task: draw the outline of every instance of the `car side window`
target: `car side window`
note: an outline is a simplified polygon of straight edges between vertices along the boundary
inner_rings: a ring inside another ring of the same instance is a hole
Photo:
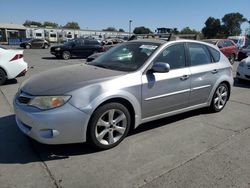
[[[219,62],[220,58],[220,52],[217,50],[213,48],[208,46],[208,48],[214,60],[214,62]]]
[[[159,62],[168,63],[170,65],[170,69],[174,69],[181,68],[185,67],[185,48],[183,43],[179,43],[181,44],[175,44],[168,47],[162,51],[159,55],[154,61],[154,63]]]
[[[212,62],[212,60],[208,50],[205,45],[199,44],[191,43],[189,44],[188,45],[188,49],[190,57],[190,62],[191,66],[194,66],[208,64]]]
[[[83,45],[81,40],[77,40],[76,39],[75,44],[76,47],[81,46]]]

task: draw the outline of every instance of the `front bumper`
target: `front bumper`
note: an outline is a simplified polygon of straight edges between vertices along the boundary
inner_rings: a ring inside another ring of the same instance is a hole
[[[44,111],[39,110],[36,108],[22,104],[21,104],[16,100],[14,100],[14,109],[16,116],[16,121],[18,126],[23,133],[36,140],[41,143],[48,144],[59,144],[78,143],[86,141],[86,134],[87,126],[90,116],[76,108],[68,103],[58,108],[53,109]]]

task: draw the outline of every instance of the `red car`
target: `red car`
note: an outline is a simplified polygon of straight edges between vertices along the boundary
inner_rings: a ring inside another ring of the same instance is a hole
[[[233,64],[235,59],[236,59],[238,53],[238,49],[236,44],[232,40],[228,39],[207,39],[209,40],[204,40],[204,42],[206,42],[216,45],[225,56],[230,60],[231,64]]]

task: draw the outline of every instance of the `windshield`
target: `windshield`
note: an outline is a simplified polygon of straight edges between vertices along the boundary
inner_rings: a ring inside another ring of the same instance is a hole
[[[149,42],[134,42],[132,43],[124,43],[116,47],[112,48],[101,56],[88,64],[114,70],[130,72],[138,70],[146,61],[151,55],[159,46],[161,44]]]

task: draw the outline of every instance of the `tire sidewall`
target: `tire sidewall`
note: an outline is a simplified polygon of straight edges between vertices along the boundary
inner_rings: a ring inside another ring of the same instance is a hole
[[[62,56],[63,59],[67,60],[71,58],[71,55],[69,51],[63,51]],[[67,58],[65,58],[64,54],[68,54],[70,56]]]
[[[219,85],[216,89],[214,93],[212,101],[210,107],[213,112],[219,112],[223,110],[226,105],[226,104],[228,100],[229,94],[229,90],[228,86],[224,83],[223,83],[219,84]],[[224,105],[221,109],[216,108],[215,103],[214,105],[215,96],[216,98],[216,93],[219,87],[220,87],[223,86],[227,89],[228,95],[227,94],[227,99]]]
[[[6,82],[7,78],[5,73],[1,68],[0,70],[0,74],[3,74],[4,76],[2,80],[0,80],[0,85],[2,85]]]
[[[123,105],[119,103],[107,103],[97,108],[94,112],[90,120],[90,122],[88,128],[88,132],[87,137],[88,135],[87,141],[93,146],[98,149],[100,149],[104,150],[112,148],[118,145],[127,135],[131,125],[131,117],[129,112],[127,108]],[[122,111],[125,115],[127,119],[127,125],[126,130],[122,137],[121,137],[119,141],[115,142],[114,144],[108,145],[104,145],[100,143],[97,139],[95,135],[95,130],[97,122],[102,115],[107,111],[111,109],[117,109]]]

